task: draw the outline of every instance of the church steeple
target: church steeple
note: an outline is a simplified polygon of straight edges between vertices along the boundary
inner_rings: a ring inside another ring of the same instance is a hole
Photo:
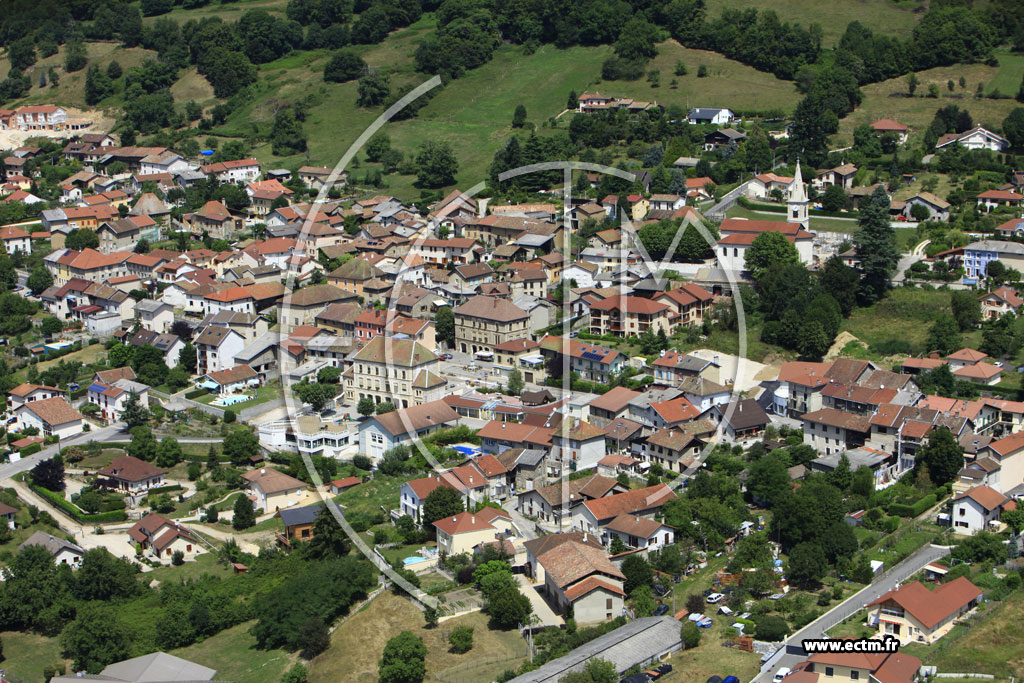
[[[804,230],[809,230],[809,200],[803,182],[800,161],[798,160],[794,179],[789,197],[787,201],[788,215],[788,221],[800,224]]]

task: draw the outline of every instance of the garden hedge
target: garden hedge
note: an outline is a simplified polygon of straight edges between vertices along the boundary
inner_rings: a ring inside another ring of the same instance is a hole
[[[26,478],[27,482],[32,490],[60,509],[77,522],[84,524],[95,524],[127,521],[127,515],[123,510],[119,510],[93,514],[84,513],[60,494],[36,485]]]
[[[42,449],[42,444],[38,443],[33,443],[23,448],[19,451],[22,457],[26,456],[31,455],[38,452]]]
[[[199,388],[192,391],[188,392],[184,395],[186,399],[192,400],[209,394],[208,390],[203,388]]]
[[[920,499],[912,505],[897,503],[893,503],[888,506],[888,511],[890,515],[895,515],[901,517],[915,517],[921,514],[938,502],[937,496],[933,493]]]

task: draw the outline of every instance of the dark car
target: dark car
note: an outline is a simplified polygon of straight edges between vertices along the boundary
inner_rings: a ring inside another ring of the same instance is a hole
[[[706,683],[722,683],[722,679],[721,677],[716,675],[717,676],[711,676],[711,677],[707,679]]]
[[[703,591],[703,597],[707,598],[706,597],[714,593],[718,592],[715,588],[710,588]]]
[[[643,672],[648,675],[651,680],[657,680],[672,671],[672,664],[663,664]]]
[[[653,616],[661,616],[665,614],[669,611],[669,606],[666,604],[660,604],[656,609]]]
[[[441,359],[446,360],[450,360],[453,358],[452,354],[448,353],[442,353],[440,356]]]
[[[650,679],[645,673],[637,673],[639,674],[634,674],[623,679],[621,679],[620,683],[648,683]]]
[[[660,584],[654,583],[652,588],[653,592],[660,597],[664,597],[669,591],[669,589]]]

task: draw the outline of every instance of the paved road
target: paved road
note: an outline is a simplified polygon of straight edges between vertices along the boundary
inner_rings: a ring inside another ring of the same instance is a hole
[[[949,552],[948,548],[929,545],[922,548],[880,576],[871,584],[841,603],[821,617],[790,637],[784,644],[788,647],[801,647],[802,640],[826,637],[824,633],[885,593],[895,588],[897,584],[907,579],[928,564],[942,557]],[[792,668],[807,657],[803,655],[785,654],[768,669],[763,671],[753,679],[752,683],[769,683],[775,672],[782,667]]]
[[[925,240],[919,244],[910,252],[902,256],[899,262],[896,274],[892,277],[893,282],[901,282],[905,280],[905,274],[912,264],[925,257],[925,248],[930,244],[930,240]]]
[[[702,213],[710,219],[715,215],[720,214],[724,216],[725,212],[737,203],[739,197],[743,195],[747,183],[743,183],[736,188],[725,195],[713,206]]]
[[[124,440],[128,438],[128,434],[124,431],[125,425],[119,422],[100,429],[89,432],[84,432],[69,438],[62,439],[59,444],[54,444],[45,448],[39,452],[11,463],[0,464],[0,479],[7,479],[18,473],[32,469],[38,462],[52,458],[62,448],[73,445],[79,445],[92,441],[102,442]]]
[[[519,530],[522,537],[528,540],[538,537],[534,523],[523,516],[515,509],[516,499],[509,499],[502,508],[509,513],[516,528]]]

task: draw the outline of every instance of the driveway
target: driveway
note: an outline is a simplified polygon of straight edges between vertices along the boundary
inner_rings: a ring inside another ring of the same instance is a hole
[[[518,530],[520,537],[530,540],[538,536],[534,523],[522,515],[515,509],[516,499],[511,499],[504,504],[503,509],[511,516],[513,523]]]
[[[925,248],[930,244],[930,240],[924,240],[919,244],[910,252],[901,256],[898,265],[897,270],[892,279],[893,282],[903,282],[906,278],[906,271],[916,262],[925,257]]]
[[[824,638],[826,632],[882,595],[891,590],[928,564],[942,557],[950,551],[947,547],[929,545],[922,548],[880,576],[873,582],[795,634],[785,641],[785,650],[801,650],[803,640]],[[753,679],[753,683],[769,683],[775,671],[782,667],[792,668],[798,663],[806,659],[806,655],[791,654],[787,652]]]
[[[564,625],[565,621],[561,616],[557,615],[535,587],[525,575],[519,574],[514,576],[519,584],[521,593],[529,600],[533,608],[533,614],[537,620],[531,623],[536,626],[544,627],[551,626],[560,627]]]
[[[8,479],[18,473],[30,470],[40,461],[50,459],[58,453],[59,448],[64,448],[68,446],[85,444],[90,441],[100,442],[126,440],[128,435],[124,431],[125,423],[115,423],[109,426],[89,432],[84,432],[69,438],[62,439],[59,444],[54,444],[45,448],[37,453],[20,459],[15,462],[0,464],[0,480]]]

